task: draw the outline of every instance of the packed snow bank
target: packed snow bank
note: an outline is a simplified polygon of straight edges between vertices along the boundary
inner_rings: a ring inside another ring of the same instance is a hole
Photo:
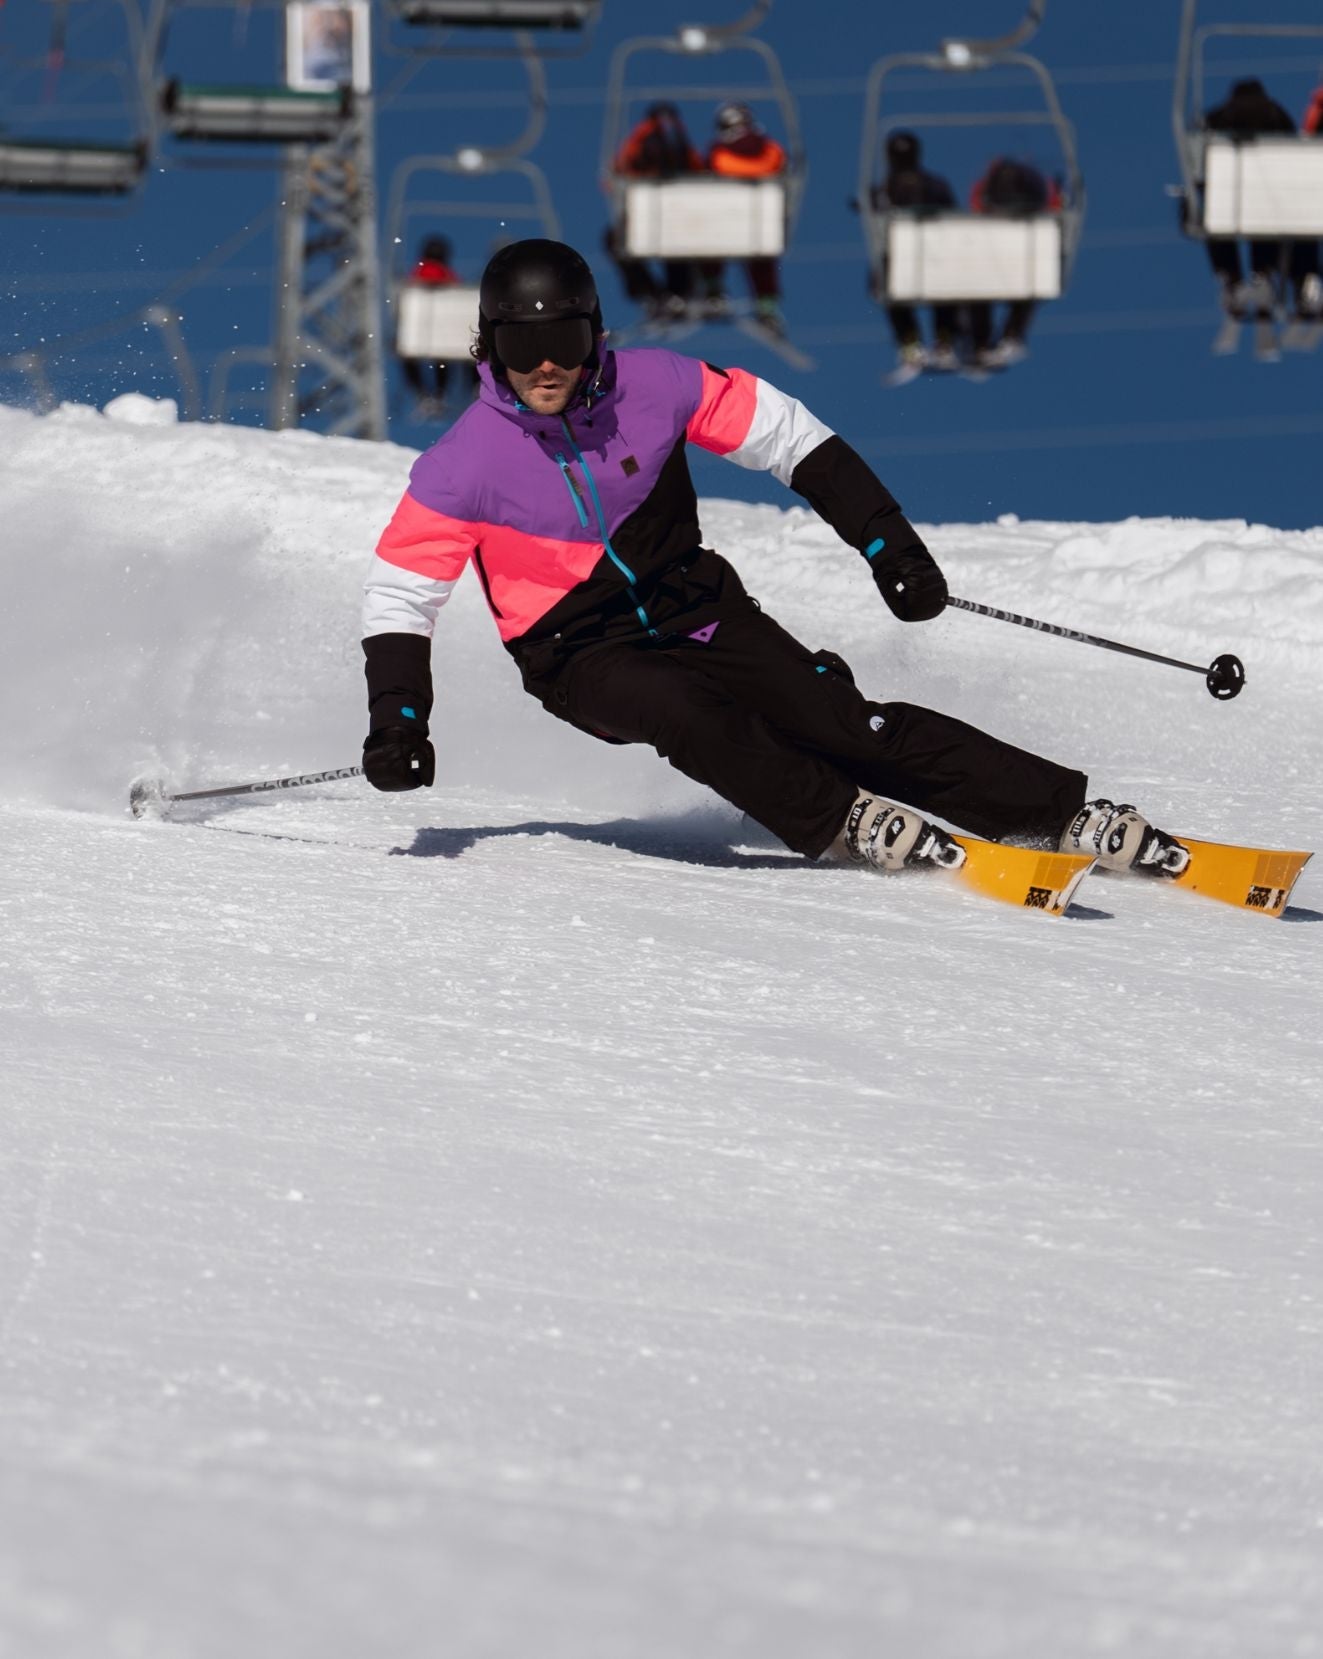
[[[117,420],[75,408],[41,421],[0,411],[0,524],[5,525],[0,813],[0,1653],[31,1659],[677,1659],[878,1659],[1306,1659],[1322,1626],[1317,1385],[1323,870],[1307,870],[1286,921],[1271,923],[1140,882],[1089,877],[1068,920],[1012,913],[937,877],[888,880],[731,844],[735,815],[644,751],[607,748],[549,719],[520,689],[471,580],[441,618],[437,789],[384,797],[357,781],[134,823],[124,811],[129,776],[151,763],[183,786],[355,759],[363,725],[356,596],[367,553],[406,479],[408,453],[323,439]],[[944,526],[930,532],[955,592],[1200,661],[1237,649],[1250,669],[1243,696],[1215,704],[1197,677],[961,614],[908,629],[889,618],[860,563],[805,511],[708,503],[705,524],[770,609],[814,643],[843,649],[865,684],[950,708],[1131,789],[1172,827],[1322,849],[1318,536],[1202,523]]]
[[[173,411],[122,397],[105,413],[70,405],[45,418],[0,409],[0,522],[5,526],[3,656],[25,712],[0,735],[0,777],[8,794],[109,811],[121,807],[126,778],[145,769],[197,780],[342,765],[355,758],[364,726],[357,595],[368,555],[405,485],[413,453],[393,446],[173,421]],[[1323,529],[1296,533],[1232,522],[1133,520],[1109,526],[1006,521],[991,526],[936,525],[926,532],[956,594],[1199,663],[1231,650],[1246,660],[1250,685],[1235,707],[1215,708],[1192,675],[1182,689],[1189,722],[1230,737],[1323,675]],[[808,508],[705,503],[707,539],[732,557],[767,608],[813,644],[840,648],[873,693],[930,702],[1071,760],[1133,766],[1117,730],[1146,724],[1153,755],[1143,774],[1161,773],[1164,733],[1149,718],[1170,671],[956,612],[919,629],[897,625],[879,601],[862,564]],[[641,804],[692,798],[648,756],[603,758],[599,750],[549,722],[523,694],[470,579],[442,618],[436,677],[443,776],[458,785],[564,787],[569,796]],[[1073,686],[1063,707],[1044,693],[1058,672]],[[909,504],[920,521],[940,516],[936,501]]]

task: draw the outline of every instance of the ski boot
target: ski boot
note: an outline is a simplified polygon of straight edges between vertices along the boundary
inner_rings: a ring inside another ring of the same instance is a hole
[[[1084,805],[1061,834],[1059,851],[1094,854],[1103,870],[1128,871],[1160,877],[1177,877],[1189,866],[1189,850],[1173,837],[1151,825],[1130,805],[1099,798]]]
[[[979,367],[996,371],[1005,370],[1023,361],[1028,355],[1028,348],[1024,341],[1014,336],[1007,336],[977,354],[976,361]]]
[[[1248,298],[1247,285],[1221,274],[1218,278],[1218,293],[1219,303],[1226,319],[1239,323],[1246,321]]]
[[[965,851],[953,837],[912,810],[861,792],[847,815],[845,824],[829,851],[829,856],[886,872],[909,868],[932,866],[951,869],[959,868],[965,861]]]
[[[900,342],[897,349],[898,362],[902,365],[920,370],[925,366],[927,359],[927,350],[919,338],[909,338]]]
[[[781,339],[786,336],[786,325],[776,298],[768,296],[760,296],[755,300],[754,311],[754,319],[758,326],[776,338]]]

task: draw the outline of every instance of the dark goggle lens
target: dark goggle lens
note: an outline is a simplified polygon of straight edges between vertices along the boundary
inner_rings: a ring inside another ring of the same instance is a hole
[[[530,373],[547,360],[564,369],[579,367],[589,358],[593,348],[592,322],[586,316],[535,323],[498,323],[493,331],[497,354],[506,367],[522,374]]]

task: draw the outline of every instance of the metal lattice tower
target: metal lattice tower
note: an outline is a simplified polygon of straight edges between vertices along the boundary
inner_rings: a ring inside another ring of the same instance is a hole
[[[375,193],[375,154],[372,99],[361,94],[341,134],[326,144],[292,146],[284,163],[279,228],[279,267],[269,425],[278,431],[311,422],[331,434],[378,440],[387,436]]]

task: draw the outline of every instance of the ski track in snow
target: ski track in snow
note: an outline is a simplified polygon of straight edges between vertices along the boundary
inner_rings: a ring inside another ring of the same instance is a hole
[[[70,407],[43,420],[0,409],[10,717],[0,735],[0,1654],[5,1659],[360,1659],[364,1655],[639,1659],[913,1655],[928,1659],[1304,1659],[1321,1651],[1319,1086],[1323,871],[1311,865],[1279,924],[1132,881],[1089,878],[1065,920],[1007,911],[928,877],[868,878],[741,842],[737,815],[645,753],[593,745],[523,697],[475,587],[463,582],[438,629],[435,791],[387,798],[352,783],[179,811],[173,824],[128,820],[127,783],[145,770],[185,788],[352,762],[362,734],[357,582],[408,473],[405,450],[212,427],[145,426]],[[1322,851],[1323,536],[1224,522],[936,525],[929,536],[957,594],[1201,663],[1229,649],[1247,662],[1244,695],[1219,705],[1188,675],[960,614],[914,629],[891,621],[860,564],[808,511],[707,502],[704,526],[770,610],[813,645],[838,647],[870,690],[935,704],[1074,764],[1176,830]]]

